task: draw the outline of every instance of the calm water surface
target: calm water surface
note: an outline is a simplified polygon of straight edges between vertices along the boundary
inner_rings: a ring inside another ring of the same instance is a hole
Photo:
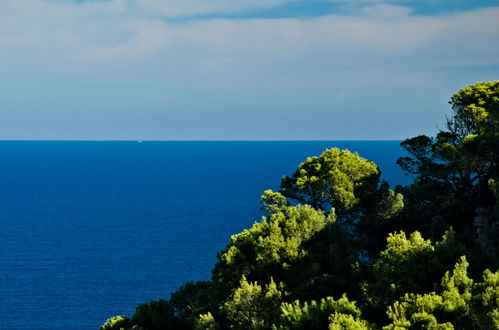
[[[277,189],[282,175],[290,175],[307,156],[319,155],[324,149],[335,146],[359,152],[362,156],[375,161],[383,171],[383,177],[393,184],[405,184],[409,182],[395,164],[395,160],[402,152],[398,141],[284,142],[27,142],[0,141],[0,298],[0,329],[97,329],[108,317],[116,315],[132,315],[136,304],[154,299],[165,298],[183,282],[209,279],[216,253],[225,247],[231,234],[238,233],[260,218],[259,197],[265,189]]]

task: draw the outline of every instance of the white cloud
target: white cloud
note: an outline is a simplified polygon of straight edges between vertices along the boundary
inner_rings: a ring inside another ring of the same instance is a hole
[[[269,116],[275,119],[295,110],[294,117],[305,109],[327,117],[326,113],[337,107],[343,109],[338,118],[367,105],[385,113],[397,110],[381,107],[390,103],[402,105],[402,100],[392,100],[394,91],[404,97],[441,85],[448,89],[460,68],[470,66],[499,66],[499,7],[449,14],[425,16],[414,14],[410,8],[371,2],[360,6],[357,11],[305,19],[205,19],[169,21],[164,16],[190,15],[218,11],[231,12],[275,4],[289,0],[235,1],[138,1],[118,0],[78,4],[58,1],[38,0],[0,1],[0,75],[20,80],[19,85],[34,92],[30,82],[36,76],[51,77],[55,80],[65,76],[100,86],[118,86],[122,90],[110,90],[105,97],[108,108],[144,104],[169,109],[170,113],[183,110],[187,114],[175,114],[182,119],[201,105],[208,113],[200,116],[209,124],[211,116],[233,118],[228,113],[237,110],[240,117],[233,119],[243,125],[257,114],[272,110]],[[430,118],[430,110],[419,110],[411,115]],[[57,80],[52,86],[54,90],[67,88]],[[47,100],[47,107],[55,106],[52,100]],[[156,126],[161,121],[151,115]],[[403,114],[398,114],[399,122],[404,121]]]
[[[120,0],[80,4],[33,0],[0,2],[0,49],[24,58],[50,62],[51,57],[72,64],[103,59],[139,58],[171,49],[178,53],[184,48],[186,52],[195,49],[199,58],[209,54],[234,54],[239,51],[264,58],[268,55],[304,56],[314,54],[332,55],[331,60],[340,62],[367,53],[372,57],[385,56],[391,59],[400,55],[418,51],[427,56],[425,60],[440,59],[450,54],[456,63],[462,58],[463,63],[471,60],[471,52],[465,49],[473,48],[472,57],[477,64],[482,60],[489,63],[497,54],[498,9],[478,10],[471,12],[429,17],[411,15],[410,9],[386,4],[365,6],[355,15],[342,15],[334,14],[306,20],[288,19],[215,19],[197,20],[170,24],[160,18],[149,16],[140,11],[131,11],[130,1]],[[229,8],[238,9],[231,1],[219,0],[201,2],[209,4],[203,6],[199,1],[177,1],[141,0],[135,3],[145,8],[163,9],[174,8],[179,14],[198,3],[200,12],[209,6],[218,10]],[[283,2],[288,0],[276,0],[269,3]]]

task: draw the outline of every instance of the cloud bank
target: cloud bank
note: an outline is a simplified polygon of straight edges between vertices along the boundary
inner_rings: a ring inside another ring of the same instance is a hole
[[[416,134],[434,132],[447,109],[444,103],[453,91],[477,80],[497,79],[499,71],[499,6],[422,15],[415,12],[408,2],[338,1],[338,9],[305,19],[297,17],[277,18],[257,17],[252,18],[197,16],[215,13],[232,13],[270,8],[294,3],[288,0],[200,1],[119,0],[82,2],[35,0],[0,1],[0,73],[5,79],[0,85],[5,94],[0,104],[0,138],[135,139],[397,139]]]

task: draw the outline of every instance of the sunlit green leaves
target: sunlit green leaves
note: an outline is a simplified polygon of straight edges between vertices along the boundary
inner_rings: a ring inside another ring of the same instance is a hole
[[[494,274],[487,270],[484,274],[484,282],[476,284],[468,276],[467,270],[469,265],[465,257],[461,257],[455,266],[452,272],[446,272],[442,280],[441,293],[434,292],[423,294],[406,294],[398,301],[388,308],[388,316],[393,322],[384,329],[452,329],[456,328],[467,329],[496,329],[498,324],[498,302],[499,292],[498,287],[499,273]]]
[[[271,325],[276,323],[278,318],[281,302],[281,293],[272,279],[269,284],[262,288],[257,282],[249,283],[243,275],[239,286],[221,308],[224,314],[229,321],[232,329],[269,329]]]
[[[233,236],[226,250],[219,255],[219,263],[215,266],[214,275],[217,280],[235,284],[243,275],[258,278],[262,274],[280,277],[283,272],[287,270],[289,266],[307,254],[302,244],[327,225],[334,222],[335,218],[333,213],[327,216],[322,211],[314,209],[306,204],[296,206],[285,206],[271,214],[260,222],[253,225],[251,229],[245,230],[241,233]]]
[[[316,330],[331,328],[331,323],[335,326],[359,322],[361,315],[360,309],[356,306],[355,302],[350,302],[344,294],[343,297],[337,300],[330,297],[323,298],[319,301],[312,300],[310,303],[306,302],[302,303],[298,300],[290,303],[283,303],[281,307],[280,325],[279,329],[295,330],[304,329]],[[361,322],[363,325],[365,322]],[[332,329],[336,329],[334,326]]]
[[[292,177],[283,176],[281,184],[281,193],[285,196],[304,204],[308,204],[313,207],[328,211],[333,208],[340,214],[356,205],[363,194],[376,188],[379,172],[377,166],[372,162],[361,157],[356,153],[352,153],[347,150],[340,150],[336,148],[325,150],[319,157],[308,157],[305,162],[301,163],[295,172]]]

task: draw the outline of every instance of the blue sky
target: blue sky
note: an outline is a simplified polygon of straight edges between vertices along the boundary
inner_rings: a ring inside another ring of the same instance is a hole
[[[0,0],[0,139],[110,139],[221,140],[306,140],[401,139],[419,134],[434,134],[443,124],[450,110],[447,103],[451,95],[462,87],[476,82],[499,79],[499,1],[441,0],[331,0],[327,1],[257,0],[137,0],[81,1],[58,0]]]

